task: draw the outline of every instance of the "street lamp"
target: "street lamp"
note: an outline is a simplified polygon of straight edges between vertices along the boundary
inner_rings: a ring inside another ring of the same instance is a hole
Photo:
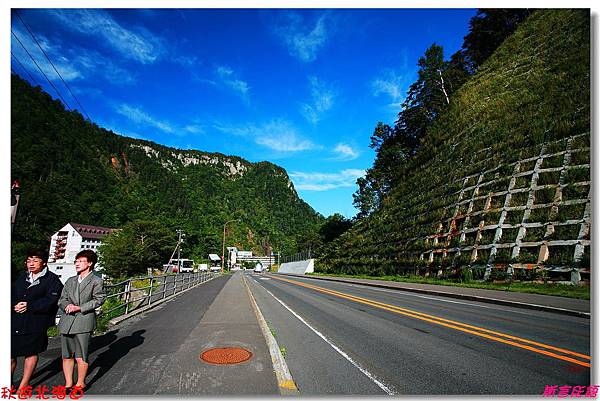
[[[239,221],[239,219],[235,219],[225,222],[223,229],[222,251],[221,266],[221,273],[223,273],[224,269],[224,260],[225,240],[225,234],[226,226],[227,224],[235,221]]]

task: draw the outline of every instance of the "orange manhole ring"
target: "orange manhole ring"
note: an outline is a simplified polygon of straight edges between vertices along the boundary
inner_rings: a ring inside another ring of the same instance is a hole
[[[249,351],[242,348],[232,347],[226,347],[222,348],[215,348],[205,351],[200,355],[200,359],[208,363],[221,365],[226,364],[236,364],[244,362],[248,360],[252,357],[252,353]]]

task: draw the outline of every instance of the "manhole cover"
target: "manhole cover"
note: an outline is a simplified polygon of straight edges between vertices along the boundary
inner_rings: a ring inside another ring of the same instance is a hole
[[[216,348],[205,351],[200,355],[200,359],[208,363],[215,364],[236,364],[244,362],[248,360],[252,357],[252,353],[242,348],[232,347],[227,347],[223,348]]]

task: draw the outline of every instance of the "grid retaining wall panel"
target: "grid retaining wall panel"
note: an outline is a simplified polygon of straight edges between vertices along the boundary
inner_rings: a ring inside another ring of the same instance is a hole
[[[589,249],[590,241],[591,200],[589,162],[590,147],[573,145],[576,140],[590,134],[580,134],[567,139],[565,148],[556,150],[556,146],[565,139],[541,145],[539,154],[504,166],[512,166],[512,174],[508,176],[496,175],[502,164],[493,169],[464,177],[456,202],[444,208],[452,211],[450,219],[443,219],[434,225],[438,228],[429,235],[413,238],[404,242],[423,241],[425,248],[420,251],[420,258],[432,263],[437,255],[447,259],[449,251],[452,255],[468,254],[470,262],[485,265],[495,265],[499,249],[510,249],[513,266],[530,268],[543,265],[549,270],[562,271],[572,271],[573,262],[579,261]],[[554,234],[558,227],[577,226],[576,233],[570,237],[557,238]],[[525,241],[528,231],[536,228],[545,228],[544,236],[535,241]],[[580,189],[586,195],[564,200],[564,192],[567,187]],[[527,193],[526,205],[511,206],[511,198],[517,194]],[[502,237],[503,230],[519,229],[514,241],[505,243]],[[506,219],[510,212],[517,214],[523,212],[520,222],[507,223]],[[519,259],[524,248],[527,254],[536,253],[535,258],[530,260]],[[494,189],[496,183],[505,181],[508,177],[506,189]],[[553,195],[543,203],[539,202],[544,192]],[[466,237],[475,235],[474,244],[466,244]],[[561,157],[561,165],[545,167],[550,162],[555,163]],[[560,253],[565,250],[571,251],[573,245],[573,254],[565,256]],[[477,202],[484,205],[481,210],[473,210]],[[450,245],[453,237],[458,237],[458,244]],[[481,253],[488,255],[484,261],[477,255]],[[579,271],[589,273],[589,267],[585,266]],[[577,155],[578,160],[572,164],[573,154]],[[427,209],[417,217],[430,213]],[[491,242],[484,240],[493,235]],[[493,188],[486,194],[486,187]],[[548,218],[540,218],[545,212]],[[460,231],[456,229],[457,224],[461,225]],[[489,216],[498,217],[490,221]]]

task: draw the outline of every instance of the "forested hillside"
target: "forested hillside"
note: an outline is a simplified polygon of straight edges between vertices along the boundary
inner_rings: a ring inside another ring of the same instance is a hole
[[[533,268],[544,267],[546,271],[565,272],[576,270],[589,273],[590,176],[589,172],[590,102],[590,19],[588,10],[540,10],[517,15],[518,24],[503,24],[517,29],[485,57],[467,52],[457,52],[449,62],[443,62],[441,47],[433,45],[419,62],[419,80],[411,87],[395,128],[379,123],[372,138],[377,155],[374,165],[362,181],[354,200],[361,212],[355,225],[328,247],[319,264],[321,271],[380,275],[413,272],[428,273],[435,272],[450,276],[466,269],[487,266],[487,274],[507,271],[507,267],[517,268],[520,274]],[[474,21],[464,43],[484,43],[481,39],[495,31],[490,23],[482,35]]]
[[[269,248],[287,254],[295,252],[298,239],[313,231],[325,219],[299,198],[285,170],[269,162],[251,163],[238,157],[206,152],[170,148],[146,141],[119,136],[83,119],[79,112],[67,112],[61,103],[14,74],[12,78],[11,141],[11,179],[21,181],[21,197],[12,237],[13,263],[20,263],[28,245],[48,246],[50,236],[68,222],[73,222],[118,228],[132,221],[153,221],[173,232],[173,248],[176,242],[176,228],[186,232],[185,257],[205,258],[208,252],[221,253],[222,226],[227,220],[240,219],[228,225],[227,243],[263,255]]]

